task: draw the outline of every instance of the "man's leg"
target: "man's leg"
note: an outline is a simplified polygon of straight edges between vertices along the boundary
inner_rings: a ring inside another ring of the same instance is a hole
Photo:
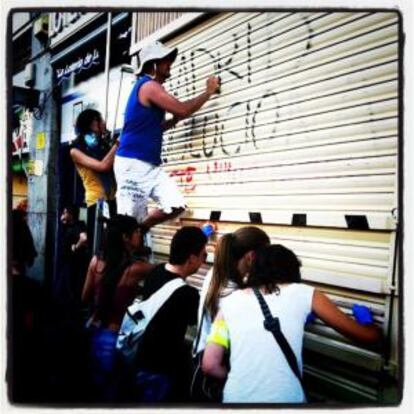
[[[178,208],[172,207],[172,212],[170,213],[169,214],[160,209],[155,209],[146,217],[142,223],[145,226],[149,229],[150,228],[165,221],[173,219],[177,217],[186,210],[183,206]]]
[[[93,249],[95,232],[95,224],[97,203],[87,207],[87,239],[88,255],[89,259],[92,258],[92,257],[94,253]]]
[[[160,208],[155,209],[144,219],[143,224],[149,228],[165,221],[173,219],[177,217],[185,211],[185,201],[175,181],[169,176],[158,166],[158,171],[154,179],[154,186],[150,195],[158,204]]]
[[[151,165],[132,159],[115,156],[114,170],[117,183],[117,191],[116,195],[117,209],[118,214],[128,215],[136,218],[138,222],[142,222],[147,215],[147,204],[150,188],[145,178],[151,170]]]

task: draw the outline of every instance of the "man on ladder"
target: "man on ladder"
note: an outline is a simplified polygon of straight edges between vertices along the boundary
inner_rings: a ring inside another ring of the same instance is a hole
[[[140,63],[136,73],[139,75],[130,95],[126,106],[124,124],[120,139],[120,144],[116,154],[114,167],[117,184],[117,204],[119,213],[133,216],[148,229],[157,224],[176,217],[185,210],[185,201],[174,180],[167,175],[160,167],[161,163],[162,137],[164,131],[174,126],[181,119],[188,117],[201,108],[204,104],[219,89],[219,77],[212,76],[207,79],[205,91],[192,99],[182,102],[178,100],[167,92],[162,85],[170,76],[170,68],[176,57],[178,52],[177,48],[171,49],[157,41],[144,46],[139,54]],[[147,204],[149,197],[158,203],[158,208],[147,214]],[[173,119],[165,121],[165,112],[173,113]]]

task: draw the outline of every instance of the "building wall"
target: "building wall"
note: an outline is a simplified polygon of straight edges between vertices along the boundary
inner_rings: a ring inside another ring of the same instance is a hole
[[[52,91],[53,85],[53,75],[50,63],[50,52],[45,52],[45,45],[33,36],[32,50],[34,56],[39,56],[32,62],[36,65],[34,88],[42,92],[40,97],[39,106],[34,117],[29,147],[30,168],[28,184],[28,223],[31,230],[38,255],[33,266],[28,271],[28,275],[42,282],[49,283],[52,277],[53,266],[55,255],[55,235],[56,229],[58,189],[57,180],[58,176],[57,163],[58,146],[57,133],[57,108]]]
[[[166,88],[180,99],[185,100],[203,91],[207,77],[212,74],[220,75],[222,82],[221,92],[192,117],[180,123],[164,137],[164,167],[177,181],[186,198],[188,210],[182,221],[156,227],[153,231],[154,249],[160,260],[166,257],[170,239],[177,226],[188,223],[200,224],[212,218],[218,221],[218,232],[209,247],[209,264],[190,280],[198,287],[213,260],[215,243],[220,235],[252,222],[266,230],[274,243],[281,243],[297,252],[303,264],[303,279],[324,291],[346,312],[350,314],[353,303],[366,304],[373,310],[376,322],[387,336],[395,314],[391,310],[391,298],[396,294],[392,281],[398,207],[397,171],[398,163],[398,126],[399,16],[391,12],[296,12],[238,13],[220,14],[168,41],[169,46],[178,46],[179,53]],[[388,358],[384,347],[369,348],[353,344],[318,320],[307,328],[305,342],[305,368],[309,381],[317,386],[314,394],[326,394],[345,401],[379,401],[382,397],[381,371],[390,367],[394,375],[398,362],[395,352]],[[390,338],[394,351],[397,338],[393,324]]]
[[[106,92],[102,86],[106,83],[105,72],[101,73],[74,86],[71,86],[62,90],[61,121],[61,143],[69,142],[75,138],[74,126],[77,115],[83,110],[90,108],[95,109],[103,113],[105,104]],[[121,66],[110,68],[109,74],[108,101],[110,103],[106,120],[107,128],[111,131],[119,130],[122,127],[126,102],[136,78],[133,74],[128,73],[121,71]]]

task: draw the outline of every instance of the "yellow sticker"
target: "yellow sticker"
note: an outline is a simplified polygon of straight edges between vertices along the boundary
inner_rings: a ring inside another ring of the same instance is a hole
[[[40,132],[36,134],[36,149],[39,150],[44,149],[45,147],[46,136],[45,132]]]

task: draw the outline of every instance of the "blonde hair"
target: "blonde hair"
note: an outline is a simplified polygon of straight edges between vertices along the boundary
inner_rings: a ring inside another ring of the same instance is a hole
[[[239,228],[233,233],[229,233],[222,236],[217,245],[215,252],[212,277],[205,301],[205,306],[213,319],[217,313],[219,297],[229,281],[233,281],[239,286],[241,286],[241,278],[237,266],[238,262],[248,251],[255,250],[270,243],[270,238],[264,231],[257,227],[251,226]]]

